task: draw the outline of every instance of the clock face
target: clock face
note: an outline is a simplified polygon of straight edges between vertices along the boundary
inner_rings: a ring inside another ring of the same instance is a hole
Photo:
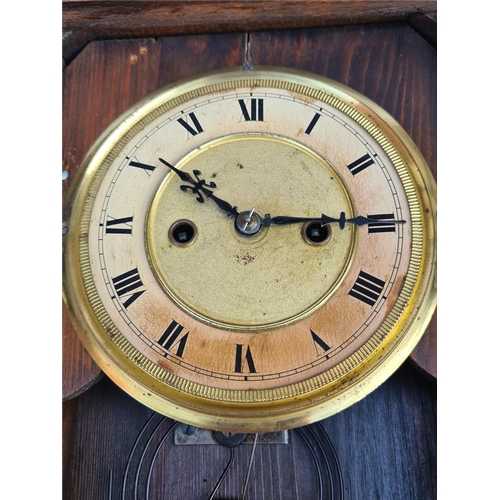
[[[154,94],[112,125],[88,154],[70,199],[71,215],[65,240],[65,297],[82,341],[104,371],[126,391],[155,410],[199,427],[248,432],[293,427],[329,416],[361,398],[389,376],[410,353],[427,325],[435,305],[434,182],[423,159],[401,128],[376,105],[347,88],[316,76],[264,67],[250,72],[227,70],[187,81]]]

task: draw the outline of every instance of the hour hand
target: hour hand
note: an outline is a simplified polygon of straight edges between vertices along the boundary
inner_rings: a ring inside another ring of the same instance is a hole
[[[282,216],[278,216],[266,218],[268,225],[276,225],[281,226],[299,223],[318,221],[322,227],[328,224],[335,223],[339,224],[340,229],[344,229],[346,224],[353,224],[357,226],[362,226],[368,224],[380,225],[383,224],[394,224],[399,223],[403,224],[407,221],[401,220],[394,220],[393,214],[384,214],[384,216],[376,216],[369,217],[359,216],[347,219],[342,211],[339,218],[334,218],[323,214],[318,218],[300,217]]]
[[[184,192],[190,191],[197,196],[196,200],[200,203],[206,202],[202,195],[214,201],[221,210],[226,213],[228,217],[237,217],[239,213],[236,206],[233,206],[228,202],[214,195],[213,192],[209,188],[213,189],[217,187],[213,181],[208,184],[204,179],[200,179],[201,173],[199,170],[193,170],[194,178],[188,173],[180,170],[173,166],[165,160],[159,157],[159,160],[178,175],[181,179],[181,180],[192,185],[189,186],[183,185],[179,188]]]

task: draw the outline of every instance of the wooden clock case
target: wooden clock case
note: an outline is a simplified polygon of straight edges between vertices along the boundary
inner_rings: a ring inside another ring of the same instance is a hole
[[[287,1],[283,2],[163,1],[64,1],[63,8],[63,169],[69,176],[63,183],[63,198],[87,151],[103,130],[118,116],[147,94],[174,81],[211,70],[246,64],[284,66],[323,75],[347,85],[367,96],[386,110],[407,130],[436,176],[436,1]],[[436,317],[408,361],[382,386],[359,403],[320,423],[337,451],[345,498],[410,499],[436,499]],[[158,416],[123,393],[108,380],[84,350],[63,307],[63,499],[116,498],[144,498],[142,478],[137,468],[138,497],[125,482],[127,467],[142,430]],[[164,444],[150,468],[147,498],[207,498],[226,462],[227,450],[191,447],[173,459],[173,452]],[[250,498],[283,499],[302,498],[293,486],[301,482],[301,470],[307,470],[295,439],[286,448],[261,448],[257,453],[249,489]],[[228,475],[219,497],[235,499],[241,490],[242,476],[249,450],[243,450],[233,473]]]

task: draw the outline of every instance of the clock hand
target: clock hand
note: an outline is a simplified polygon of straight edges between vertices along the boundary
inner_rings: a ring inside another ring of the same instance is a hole
[[[205,201],[201,193],[208,198],[213,200],[222,211],[226,213],[229,218],[233,217],[237,218],[240,214],[237,209],[237,206],[233,206],[228,202],[216,196],[209,188],[217,188],[216,184],[211,181],[208,185],[205,180],[200,178],[201,172],[198,170],[193,170],[196,180],[188,173],[180,170],[173,166],[164,159],[160,158],[158,160],[175,172],[183,181],[193,185],[191,186],[180,186],[180,189],[185,192],[190,189],[197,197],[197,201],[201,203]],[[372,223],[398,223],[405,224],[406,220],[398,220],[378,218],[370,218],[362,216],[346,219],[345,212],[341,212],[340,218],[333,218],[324,214],[319,218],[280,216],[270,217],[267,213],[264,220],[264,226],[268,227],[272,225],[282,226],[291,224],[318,221],[320,222],[322,227],[328,224],[334,223],[338,223],[341,230],[345,228],[346,223],[361,226]],[[253,208],[249,215],[245,215],[243,231],[246,230],[248,224],[254,212]]]
[[[212,191],[207,188],[217,188],[214,182],[207,184],[205,180],[200,178],[201,172],[198,170],[193,170],[196,180],[191,175],[176,168],[162,158],[159,158],[160,161],[173,171],[185,182],[192,184],[192,186],[187,186],[183,185],[179,188],[184,192],[191,190],[193,194],[197,195],[197,201],[200,203],[204,203],[204,199],[201,193],[210,199],[214,201],[221,210],[226,213],[229,218],[233,217],[237,217],[239,213],[236,206],[233,206],[228,202],[214,195]]]
[[[331,223],[338,223],[341,230],[344,229],[346,223],[353,224],[359,226],[361,226],[372,223],[384,223],[382,222],[398,223],[405,224],[406,220],[399,220],[375,218],[369,218],[361,216],[358,216],[354,218],[346,219],[344,211],[340,213],[340,218],[333,218],[324,214],[319,218],[297,217],[285,216],[265,217],[264,222],[267,228],[270,224],[274,225],[283,226],[292,224],[316,221],[320,222],[322,227]]]

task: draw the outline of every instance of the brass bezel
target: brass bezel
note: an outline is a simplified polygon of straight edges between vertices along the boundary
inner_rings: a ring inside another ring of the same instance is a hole
[[[345,86],[316,75],[281,68],[257,67],[251,72],[232,69],[220,70],[162,89],[143,100],[115,121],[102,135],[86,156],[64,206],[63,221],[70,230],[63,237],[63,257],[64,261],[63,296],[76,329],[87,350],[106,374],[129,394],[154,410],[199,427],[236,432],[259,432],[297,427],[329,416],[358,401],[386,380],[410,354],[427,327],[436,306],[436,190],[435,181],[424,159],[410,138],[396,121],[381,108],[362,95]],[[316,377],[278,389],[250,391],[216,389],[189,382],[158,367],[133,348],[109,319],[94,288],[88,258],[88,227],[93,193],[97,188],[114,155],[143,125],[169,108],[215,89],[231,88],[236,85],[247,86],[263,85],[289,89],[327,102],[353,119],[378,141],[396,167],[406,192],[412,216],[412,255],[408,275],[399,298],[382,325],[367,343],[342,363]]]

